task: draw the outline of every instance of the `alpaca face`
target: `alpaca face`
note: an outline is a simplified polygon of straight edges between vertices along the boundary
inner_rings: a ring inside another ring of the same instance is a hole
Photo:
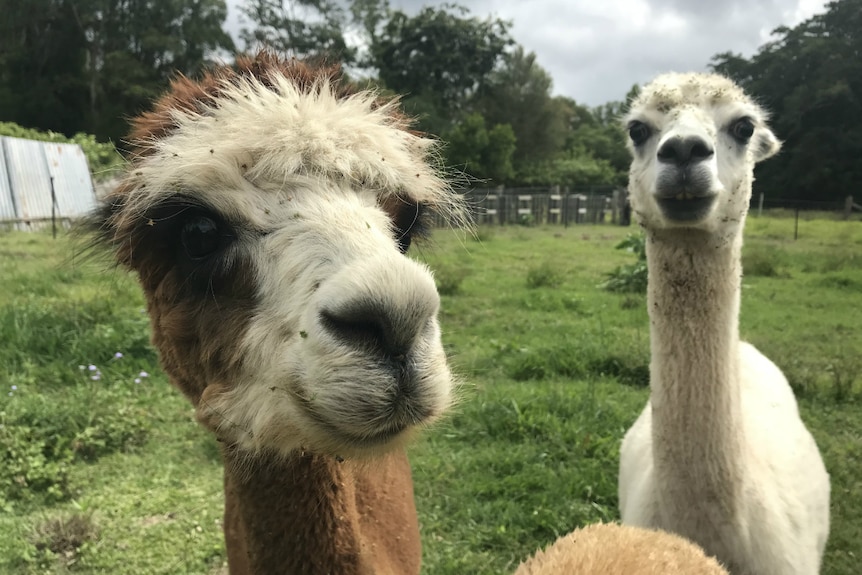
[[[650,229],[675,228],[696,228],[714,232],[740,230],[750,199],[754,164],[776,153],[781,145],[766,125],[764,112],[728,79],[716,75],[696,74],[668,74],[659,77],[646,87],[634,103],[625,121],[633,160],[630,172],[630,195],[632,206],[642,225]]]
[[[155,343],[167,374],[196,406],[199,420],[224,441],[248,452],[265,451],[286,454],[298,449],[334,454],[355,454],[388,448],[438,416],[449,406],[452,380],[441,342],[437,316],[439,300],[430,270],[405,256],[412,239],[421,233],[429,209],[459,210],[459,203],[425,160],[431,142],[405,131],[390,106],[376,106],[367,94],[340,98],[323,78],[300,85],[290,77],[292,63],[268,61],[264,80],[224,74],[207,101],[184,102],[163,114],[166,124],[148,128],[138,139],[143,150],[99,220],[103,239],[113,247],[119,261],[137,272],[148,301]]]
[[[413,234],[421,232],[420,206],[401,199],[383,207],[375,194],[317,182],[282,190],[267,203],[269,225],[255,237],[248,238],[241,250],[249,255],[249,265],[238,266],[255,274],[253,305],[245,329],[235,345],[241,359],[231,383],[205,387],[199,409],[202,419],[220,435],[248,450],[273,447],[283,451],[300,448],[344,454],[376,449],[440,415],[450,402],[451,377],[441,343],[437,315],[440,302],[430,271],[403,255]],[[217,313],[218,295],[214,296],[212,312]]]

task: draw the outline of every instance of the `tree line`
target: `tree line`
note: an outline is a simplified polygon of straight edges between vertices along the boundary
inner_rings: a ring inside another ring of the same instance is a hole
[[[71,135],[83,132],[120,143],[127,130],[127,119],[146,109],[175,73],[193,75],[218,60],[230,59],[235,52],[267,46],[301,58],[342,62],[348,78],[388,93],[402,94],[405,109],[417,119],[419,128],[445,140],[445,162],[488,186],[625,185],[629,160],[619,120],[637,86],[617,100],[592,109],[564,96],[552,96],[552,78],[511,35],[511,23],[500,18],[475,16],[466,8],[452,3],[425,7],[413,16],[391,7],[387,0],[246,0],[239,6],[246,20],[237,42],[223,29],[228,9],[222,0],[0,0],[0,120]],[[826,11],[792,28],[778,28],[770,41],[749,59],[729,52],[716,55],[709,66],[739,82],[772,112],[774,128],[785,142],[783,154],[758,168],[759,188],[772,197],[825,201],[862,193],[862,0],[839,0],[828,4]]]

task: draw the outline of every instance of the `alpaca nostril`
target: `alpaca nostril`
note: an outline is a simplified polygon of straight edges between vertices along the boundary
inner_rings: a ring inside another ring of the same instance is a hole
[[[336,311],[328,310],[321,311],[319,315],[321,324],[325,330],[343,343],[351,347],[375,351],[388,356],[396,357],[405,354],[408,346],[399,335],[392,322],[388,317],[373,306],[351,306]]]
[[[664,163],[670,163],[678,165],[684,165],[691,162],[697,162],[706,160],[712,157],[714,153],[713,149],[706,141],[699,137],[675,137],[664,142],[657,152],[657,156],[658,160]]]

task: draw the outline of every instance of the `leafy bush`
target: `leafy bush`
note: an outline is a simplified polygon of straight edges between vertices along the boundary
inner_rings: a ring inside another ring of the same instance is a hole
[[[563,279],[562,275],[553,267],[546,262],[538,266],[532,267],[527,271],[526,283],[527,287],[535,289],[541,287],[555,287],[561,284]]]
[[[768,248],[765,246],[746,246],[743,251],[742,258],[742,265],[744,276],[775,277],[780,277],[780,268],[786,259],[786,253],[776,248]]]
[[[62,134],[50,131],[44,132],[34,129],[25,128],[17,124],[8,122],[0,122],[0,136],[7,136],[40,141],[79,144],[83,150],[91,172],[96,179],[107,179],[116,173],[124,164],[124,160],[112,142],[98,142],[93,134],[79,133],[69,138]]]
[[[469,269],[465,267],[458,267],[442,266],[434,269],[434,278],[439,294],[449,296],[454,295],[460,292],[462,282],[469,274]]]
[[[147,438],[146,415],[142,408],[124,406],[120,403],[127,400],[119,388],[105,388],[64,395],[66,402],[60,403],[42,394],[30,397],[17,391],[5,400],[5,410],[0,412],[0,508],[9,509],[13,501],[41,500],[47,502],[61,501],[72,495],[69,480],[69,467],[77,461],[93,461],[109,453],[126,450],[142,443]]]
[[[125,450],[140,444],[146,439],[146,411],[139,401],[139,383],[155,360],[155,353],[149,344],[146,317],[138,312],[129,315],[128,303],[119,299],[83,301],[34,298],[0,306],[0,364],[10,372],[9,386],[0,395],[0,509],[10,509],[16,501],[57,502],[73,495],[69,480],[69,467],[77,461],[93,461],[109,453]]]
[[[613,349],[606,347],[594,336],[585,336],[584,339],[533,348],[514,349],[509,346],[501,346],[499,353],[499,358],[505,366],[507,375],[516,381],[542,380],[557,377],[568,379],[577,379],[611,377],[624,384],[640,387],[649,386],[649,358],[645,346],[632,345],[628,342],[617,342]]]
[[[5,412],[0,412],[0,487],[0,509],[11,512],[11,501],[29,499],[36,493],[40,493],[47,502],[62,500],[69,495],[68,477],[70,458],[55,458],[48,440],[31,427],[8,422]]]
[[[644,234],[630,234],[614,248],[623,249],[632,252],[638,257],[634,263],[620,266],[608,274],[608,280],[601,284],[602,288],[612,292],[629,293],[645,293],[647,288],[648,271],[646,257]]]

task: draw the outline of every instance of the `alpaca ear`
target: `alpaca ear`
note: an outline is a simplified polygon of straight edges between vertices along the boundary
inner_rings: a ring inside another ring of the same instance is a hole
[[[776,154],[780,150],[782,143],[776,137],[770,129],[764,125],[758,127],[752,140],[751,145],[752,154],[755,162],[759,162],[768,158]]]

